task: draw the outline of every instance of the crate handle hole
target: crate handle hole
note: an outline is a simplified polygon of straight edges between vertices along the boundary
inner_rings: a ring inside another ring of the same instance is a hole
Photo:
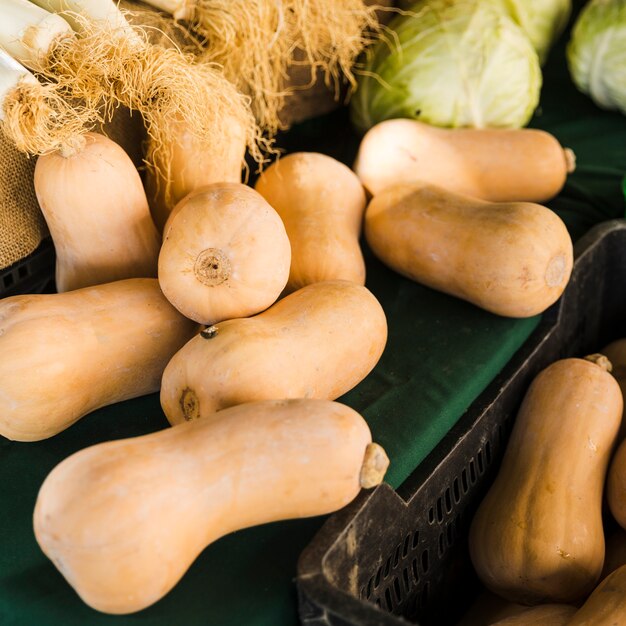
[[[440,496],[437,500],[436,506],[437,516],[437,520],[440,524],[442,522],[444,518],[442,500]]]
[[[460,502],[461,498],[459,483],[458,477],[455,477],[454,481],[453,482],[453,495],[454,501],[457,505]]]
[[[418,568],[418,566],[417,559],[413,559],[411,564],[411,568],[415,582],[418,583],[420,579]]]

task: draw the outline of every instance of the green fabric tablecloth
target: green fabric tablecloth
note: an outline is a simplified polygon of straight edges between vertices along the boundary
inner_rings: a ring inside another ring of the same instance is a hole
[[[5,626],[116,626],[140,624],[147,626],[290,626],[298,623],[294,580],[297,557],[324,520],[320,518],[282,522],[238,532],[217,541],[200,556],[177,587],[156,605],[132,616],[105,616],[86,607],[37,547],[32,530],[32,512],[37,492],[45,476],[56,464],[79,449],[106,440],[143,434],[167,427],[156,394],[96,411],[56,438],[43,442],[24,444],[0,439],[0,625]],[[538,325],[538,318],[515,320],[500,318],[396,276],[368,255],[368,286],[380,300],[389,319],[389,341],[381,361],[369,377],[342,400],[364,414],[376,440],[386,448],[392,461],[387,480],[397,487],[438,442]],[[549,205],[562,216],[575,239],[597,222],[624,215],[621,181],[626,169],[626,117],[602,111],[573,88],[566,70],[562,42],[546,66],[542,104],[531,125],[549,130],[577,153],[579,167],[560,196]],[[329,154],[351,164],[359,139],[349,130],[345,109],[301,125],[281,139],[287,151],[314,150]]]

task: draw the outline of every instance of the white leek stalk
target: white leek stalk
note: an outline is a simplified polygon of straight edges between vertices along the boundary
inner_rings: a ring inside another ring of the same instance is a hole
[[[84,23],[81,17],[97,23],[111,30],[124,30],[131,37],[135,39],[136,35],[123,14],[112,0],[31,0],[36,4],[50,12],[62,13],[67,21],[71,24],[75,31],[81,33],[84,27]]]
[[[82,106],[73,106],[65,100],[62,93],[54,83],[41,84],[27,69],[16,61],[4,50],[0,47],[0,128],[19,150],[32,155],[42,155],[61,149],[66,149],[79,141],[87,126],[97,121],[97,113]]]
[[[4,49],[0,48],[0,121],[4,121],[6,117],[5,112],[5,103],[9,95],[23,83],[37,84],[37,80],[27,69],[11,57]]]
[[[190,21],[194,18],[196,0],[148,0],[147,3],[156,8],[173,16],[177,20],[186,20]]]
[[[72,36],[73,32],[71,26],[60,16],[49,12],[37,6],[28,0],[2,0],[2,18],[0,22],[0,44],[9,54],[27,67],[33,69],[37,69],[41,60],[47,56],[55,42],[61,37]]]

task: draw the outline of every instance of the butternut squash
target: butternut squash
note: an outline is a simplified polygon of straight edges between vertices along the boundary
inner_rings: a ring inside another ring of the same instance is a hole
[[[40,156],[35,167],[34,182],[37,197],[51,234],[56,252],[56,288],[61,292],[133,277],[157,277],[157,260],[161,241],[151,217],[146,197],[139,174],[131,160],[121,147],[103,135],[89,133],[77,139],[75,147]]]
[[[490,590],[507,599],[524,604],[573,603],[582,599],[592,591],[601,573],[605,550],[602,520],[602,493],[608,462],[619,427],[622,409],[622,396],[616,381],[606,370],[606,359],[588,360],[571,358],[554,362],[535,378],[523,400],[496,480],[482,502],[472,522],[469,538],[470,555],[479,577]]]
[[[575,170],[575,157],[571,150],[562,148],[557,139],[545,131],[533,129],[447,129],[434,127],[418,121],[405,119],[394,119],[381,122],[369,130],[362,140],[354,167],[365,188],[374,196],[392,185],[421,182],[444,187],[450,191],[490,201],[504,202],[517,201],[544,202],[557,195],[564,185],[568,173]]]
[[[162,295],[156,279],[129,279],[61,294],[15,296],[0,300],[0,435],[18,441],[36,441],[55,435],[88,413],[102,406],[157,391],[164,368],[170,358],[197,330],[197,325],[181,316]]]
[[[153,604],[173,587],[204,548],[229,532],[278,520],[313,516],[333,512],[350,502],[364,486],[371,487],[381,482],[389,462],[383,450],[371,441],[371,434],[363,418],[351,408],[334,402],[297,399],[251,403],[223,411],[212,419],[194,422],[141,437],[103,443],[78,452],[62,462],[47,477],[40,490],[34,512],[34,531],[39,545],[87,605],[107,613],[131,613]]]
[[[351,389],[371,371],[382,354],[387,339],[387,327],[384,312],[375,297],[364,287],[345,281],[328,281],[310,285],[287,296],[262,313],[252,318],[225,321],[207,329],[188,342],[170,361],[163,374],[161,390],[161,404],[170,423],[175,424],[188,420],[207,417],[224,408],[252,401],[276,398],[311,398],[336,399]]]
[[[343,279],[363,285],[365,281],[365,265],[359,242],[366,201],[365,193],[359,180],[349,168],[329,156],[317,153],[294,153],[279,160],[262,173],[254,188],[273,206],[283,220],[292,247],[292,258],[287,290],[291,292],[312,283],[326,280]]]
[[[564,604],[547,604],[528,609],[520,613],[492,623],[491,626],[565,626],[569,624],[571,619],[576,612],[576,608],[572,606]]]
[[[203,324],[211,324],[225,319],[250,316],[266,308],[276,301],[288,279],[291,255],[289,241],[282,222],[275,210],[254,189],[238,183],[215,183],[190,193],[175,208],[167,222],[158,263],[159,282],[165,296],[184,315]]]
[[[607,480],[607,499],[610,511],[615,519],[622,528],[626,528],[626,440],[622,440],[611,461],[609,468]]]
[[[462,196],[434,186],[415,184],[389,188],[373,198],[366,211],[365,222],[366,239],[375,255],[384,263],[400,274],[427,286],[466,300],[493,313],[514,317],[528,317],[542,312],[560,297],[569,279],[573,263],[573,246],[566,227],[557,215],[545,207],[527,203],[493,203]]]
[[[225,127],[230,130],[229,140],[220,145],[212,145],[210,150],[189,131],[184,122],[180,120],[171,124],[170,131],[174,140],[166,146],[169,153],[166,159],[170,169],[169,174],[170,180],[154,168],[148,170],[146,178],[146,188],[152,214],[155,223],[161,233],[174,206],[190,192],[210,184],[220,182],[241,183],[242,173],[247,140],[245,131],[239,120],[233,118],[224,122]],[[156,163],[163,168],[163,163]]]
[[[611,372],[619,384],[623,397],[626,393],[626,337],[612,342],[602,349],[602,353],[608,358],[612,365]],[[623,419],[618,437],[618,442],[626,438],[626,420]]]
[[[622,566],[602,581],[568,623],[567,626],[621,626],[626,623],[626,566]]]

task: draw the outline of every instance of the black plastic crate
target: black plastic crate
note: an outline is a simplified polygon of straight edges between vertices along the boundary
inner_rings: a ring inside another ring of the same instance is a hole
[[[557,359],[596,352],[611,340],[626,335],[626,220],[614,220],[595,227],[575,245],[576,260],[572,278],[562,298],[544,314],[540,325],[497,378],[482,393],[443,440],[396,491],[386,484],[363,493],[347,507],[330,518],[300,557],[297,580],[301,621],[307,626],[397,626],[411,622],[427,626],[452,624],[460,618],[480,587],[469,560],[467,538],[472,516],[496,474],[514,418],[527,386],[540,370]]]
[[[45,238],[34,252],[7,268],[0,270],[0,298],[21,294],[48,292],[54,290],[55,256],[54,248],[50,238]]]

